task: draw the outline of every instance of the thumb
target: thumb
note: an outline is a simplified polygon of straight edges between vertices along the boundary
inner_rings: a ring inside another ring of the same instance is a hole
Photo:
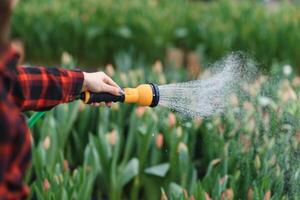
[[[117,96],[121,95],[120,94],[120,88],[106,84],[104,85],[103,86],[103,90],[101,91],[106,92],[107,92]]]

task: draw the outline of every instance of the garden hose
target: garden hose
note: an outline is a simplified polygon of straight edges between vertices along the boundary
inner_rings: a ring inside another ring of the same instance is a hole
[[[157,85],[152,83],[148,84],[142,84],[135,88],[124,88],[124,95],[119,96],[113,95],[109,93],[103,92],[97,93],[93,93],[88,91],[82,92],[79,98],[84,102],[84,103],[89,104],[97,102],[97,103],[102,102],[114,102],[131,103],[135,103],[142,106],[146,106],[155,107],[158,105],[159,99],[159,90]]]
[[[46,113],[44,112],[37,112],[33,114],[29,119],[28,124],[29,128],[32,128],[35,123]]]
[[[84,103],[89,104],[97,102],[114,102],[131,103],[135,103],[142,106],[146,106],[155,107],[158,105],[159,99],[159,90],[157,85],[152,83],[148,84],[142,84],[135,88],[124,88],[124,95],[118,96],[105,92],[95,93],[87,91],[86,91],[82,93],[78,96],[78,99],[81,99]],[[30,117],[28,124],[31,129],[35,123],[46,113],[44,112],[37,112]]]

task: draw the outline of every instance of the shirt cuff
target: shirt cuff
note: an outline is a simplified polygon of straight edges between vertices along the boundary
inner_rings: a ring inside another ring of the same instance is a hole
[[[79,70],[68,70],[68,76],[71,77],[71,87],[69,87],[70,91],[69,89],[67,100],[69,102],[75,100],[80,94],[83,86],[84,78],[83,72]]]

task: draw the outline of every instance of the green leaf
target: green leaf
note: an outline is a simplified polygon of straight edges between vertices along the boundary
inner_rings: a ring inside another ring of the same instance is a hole
[[[140,125],[138,128],[139,133],[143,135],[145,135],[147,132],[147,126],[143,125]]]
[[[171,182],[169,186],[170,196],[177,198],[181,197],[181,196],[183,192],[183,188],[179,185],[177,183]]]
[[[170,164],[168,163],[165,163],[161,164],[151,167],[145,169],[144,171],[146,174],[153,175],[160,177],[165,177],[170,167]]]
[[[68,196],[68,194],[65,188],[63,188],[62,191],[61,198],[62,200],[66,200],[69,199]]]
[[[120,27],[117,31],[120,36],[124,38],[130,38],[132,36],[132,32],[131,31],[127,26],[122,26],[124,27]]]
[[[124,186],[132,179],[138,174],[139,168],[139,160],[136,158],[134,158],[130,160],[123,171],[123,169],[121,169],[121,178],[120,183],[122,187]]]
[[[92,167],[94,173],[96,174],[101,168],[100,159],[97,151],[93,143],[91,141],[90,145],[87,146],[84,152],[84,166],[88,166]]]

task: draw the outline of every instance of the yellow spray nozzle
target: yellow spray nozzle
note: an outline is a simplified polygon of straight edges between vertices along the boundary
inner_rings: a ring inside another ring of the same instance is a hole
[[[125,94],[125,98],[124,102],[127,103],[136,103],[142,106],[149,106],[153,107],[157,105],[159,99],[158,88],[156,85],[152,84],[142,84],[135,88],[125,88],[124,90]]]
[[[135,88],[124,88],[124,92],[125,94],[121,96],[117,96],[107,93],[91,93],[87,91],[81,94],[80,98],[86,103],[101,102],[110,102],[110,101],[114,102],[135,103],[142,106],[148,106],[153,107],[157,106],[157,105],[159,101],[159,90],[157,85],[151,83],[149,84],[142,84]]]
[[[136,103],[143,106],[150,106],[153,98],[152,94],[152,90],[150,85],[146,84],[142,84],[135,88],[125,88],[124,90],[125,94],[125,98],[124,102],[127,103]]]

